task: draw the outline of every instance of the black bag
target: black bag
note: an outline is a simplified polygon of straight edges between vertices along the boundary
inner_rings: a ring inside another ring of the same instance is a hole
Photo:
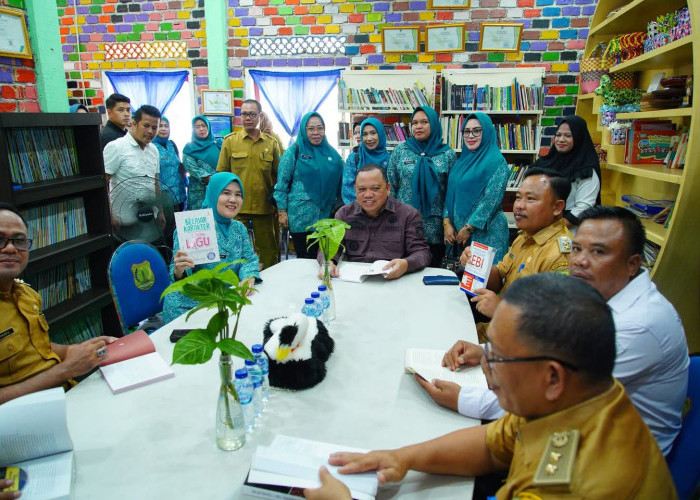
[[[461,250],[461,246],[457,244],[451,245],[447,243],[445,254],[441,262],[440,267],[452,271],[456,273],[461,266],[460,261]]]

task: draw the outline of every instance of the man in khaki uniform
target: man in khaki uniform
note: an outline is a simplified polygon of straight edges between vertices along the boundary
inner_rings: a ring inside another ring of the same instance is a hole
[[[105,354],[104,346],[117,339],[110,337],[98,337],[82,343],[68,346],[51,343],[48,334],[48,324],[42,312],[40,296],[27,285],[16,279],[25,269],[32,240],[28,238],[26,224],[15,208],[5,203],[0,203],[0,404],[30,393],[62,385],[71,386],[72,378],[86,373],[98,365],[99,358]]]
[[[388,451],[375,451],[367,454],[333,453],[328,463],[341,466],[339,473],[355,473],[375,469],[380,483],[402,480],[408,469],[437,474],[476,476],[509,469],[508,478],[495,495],[499,500],[515,498],[526,499],[675,499],[677,495],[668,467],[652,435],[620,385],[612,376],[615,353],[615,325],[609,308],[598,292],[580,280],[556,273],[543,273],[516,280],[504,294],[489,327],[489,341],[482,366],[502,406],[510,413],[490,424],[463,429],[427,442]],[[322,488],[305,492],[308,499],[350,498],[349,492],[340,481],[328,476],[321,472]]]
[[[259,102],[255,100],[245,100],[241,107],[244,130],[232,133],[225,137],[216,171],[236,173],[242,181],[245,197],[242,209],[236,219],[247,225],[252,220],[256,251],[265,269],[279,262],[279,240],[276,236],[273,216],[274,208],[270,201],[276,179],[280,155],[279,145],[274,138],[258,129],[259,117],[262,110]]]
[[[504,292],[516,280],[525,276],[543,272],[556,272],[567,273],[568,257],[571,250],[571,233],[566,227],[562,218],[567,198],[571,189],[570,182],[553,171],[542,169],[530,169],[518,190],[513,208],[515,221],[520,231],[504,258],[496,265],[492,267],[486,288],[475,290],[477,295],[470,299],[473,306],[483,317],[478,317],[477,330],[482,341],[487,325],[486,321],[491,318],[500,299],[498,294]],[[460,257],[463,266],[470,259],[470,251],[468,246]]]

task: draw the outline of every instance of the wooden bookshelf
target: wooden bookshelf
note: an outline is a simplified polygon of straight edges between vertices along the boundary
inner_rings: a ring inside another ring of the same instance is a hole
[[[608,153],[607,164],[602,165],[601,193],[604,203],[622,205],[621,195],[635,194],[648,199],[671,199],[676,201],[672,215],[666,225],[658,224],[650,219],[642,220],[649,241],[662,247],[650,275],[660,291],[671,301],[681,316],[691,352],[700,350],[700,247],[700,219],[697,215],[697,208],[700,204],[700,167],[697,160],[700,131],[699,106],[685,108],[656,110],[618,114],[618,119],[672,119],[677,125],[688,127],[689,134],[685,168],[681,170],[668,169],[662,165],[647,165],[629,164],[624,161],[624,146],[610,146],[608,129],[599,125],[598,109],[602,103],[599,96],[579,95],[577,113],[586,119],[593,138]],[[593,17],[585,52],[587,56],[598,43],[607,41],[615,35],[646,30],[647,23],[660,15],[688,6],[693,27],[700,27],[700,3],[683,0],[669,0],[662,2],[655,0],[599,0]],[[610,72],[636,71],[640,87],[645,88],[655,73],[664,72],[667,77],[694,74],[693,93],[696,97],[699,91],[700,57],[694,58],[692,54],[700,52],[700,35],[696,29],[692,35],[673,42],[613,67]],[[618,13],[608,16],[611,11],[619,8]]]
[[[45,309],[45,315],[52,330],[59,330],[96,311],[100,312],[104,334],[120,335],[121,330],[112,301],[107,279],[107,269],[114,246],[111,230],[107,186],[105,179],[102,151],[99,136],[101,118],[98,114],[44,113],[0,113],[0,199],[8,200],[22,210],[58,202],[72,198],[82,198],[85,210],[86,234],[56,242],[46,247],[31,250],[25,276],[45,271],[81,257],[88,257],[91,287],[86,291]],[[9,149],[6,133],[11,129],[24,128],[34,129],[39,127],[60,128],[72,128],[74,135],[78,174],[54,179],[14,185],[10,168]]]

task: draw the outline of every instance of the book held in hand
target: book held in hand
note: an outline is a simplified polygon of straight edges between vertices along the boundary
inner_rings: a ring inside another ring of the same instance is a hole
[[[490,272],[496,253],[496,249],[477,242],[472,242],[471,247],[471,256],[470,260],[465,267],[464,273],[460,285],[460,289],[471,296],[475,295],[475,290],[485,288],[487,284]]]
[[[220,261],[220,256],[212,208],[194,210],[175,213],[177,231],[179,248],[187,252],[189,257],[193,259],[195,264],[212,263]]]
[[[387,260],[378,260],[372,263],[350,262],[341,262],[338,267],[339,275],[338,279],[345,281],[360,283],[365,281],[369,276],[378,275],[387,276],[392,269],[382,269],[390,262]]]
[[[118,339],[114,343],[106,345],[106,354],[99,364],[100,369],[111,390],[115,394],[163,380],[174,377],[174,373],[157,352],[153,343],[144,330],[138,330],[133,333]]]
[[[428,381],[438,379],[456,383],[463,387],[471,386],[488,388],[486,379],[480,366],[461,368],[457,370],[453,371],[446,367],[442,366],[442,362],[445,352],[444,350],[422,349],[409,348],[405,350],[404,363],[405,373],[416,374]]]

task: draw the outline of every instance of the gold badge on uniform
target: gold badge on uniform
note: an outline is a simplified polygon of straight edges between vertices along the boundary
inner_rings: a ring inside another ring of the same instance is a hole
[[[155,276],[153,272],[149,261],[144,261],[139,264],[133,264],[131,267],[134,285],[139,289],[145,291],[150,289],[155,283]]]
[[[550,435],[549,441],[540,460],[536,473],[533,479],[533,485],[542,486],[548,486],[569,485],[572,480],[573,470],[578,447],[580,434],[578,430],[568,430],[564,431],[554,432]]]
[[[572,244],[571,239],[567,236],[560,236],[558,239],[559,248],[561,253],[570,253],[572,250]]]

